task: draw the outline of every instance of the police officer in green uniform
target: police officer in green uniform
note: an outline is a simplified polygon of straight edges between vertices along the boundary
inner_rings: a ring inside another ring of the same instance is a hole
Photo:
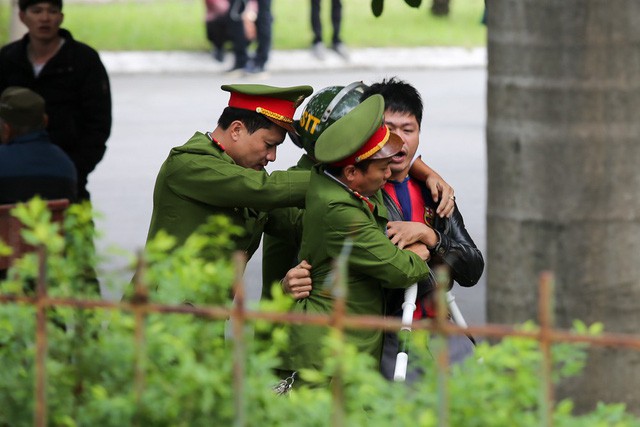
[[[367,86],[359,80],[344,86],[329,86],[315,93],[306,104],[299,120],[294,122],[297,132],[291,135],[294,143],[305,150],[298,163],[288,170],[310,170],[317,161],[315,157],[315,144],[320,135],[332,124],[359,104]],[[282,281],[283,289],[297,299],[306,297],[311,289],[310,271],[312,267],[305,259],[298,259],[300,240],[298,226],[278,235],[265,234],[263,238],[262,271],[263,284],[261,297],[268,300],[271,296],[272,283]],[[411,176],[425,182],[435,201],[442,200],[438,207],[437,214],[443,217],[451,215],[454,207],[453,198],[454,191],[441,177],[418,158],[411,168]],[[301,215],[298,208],[282,208],[270,212],[271,217],[280,217],[283,226],[296,220]]]
[[[309,180],[309,172],[278,171],[268,174],[263,168],[270,162],[275,160],[277,147],[283,142],[287,132],[295,132],[292,124],[295,110],[313,90],[310,86],[280,87],[246,84],[222,85],[221,89],[230,93],[229,103],[218,120],[217,127],[211,132],[196,132],[184,145],[173,148],[161,168],[156,180],[153,199],[153,211],[147,240],[154,237],[160,230],[164,230],[182,243],[214,214],[224,214],[245,230],[245,234],[235,239],[236,248],[246,252],[249,259],[258,247],[264,228],[277,230],[278,225],[271,221],[266,211],[280,207],[294,206],[303,207]]]
[[[312,264],[311,275],[313,287],[308,297],[297,301],[292,310],[299,313],[319,314],[332,312],[334,301],[331,290],[331,270],[346,241],[350,239],[354,243],[348,258],[348,268],[346,308],[348,314],[363,315],[382,315],[384,311],[383,288],[405,288],[429,275],[429,269],[425,261],[429,256],[429,251],[423,243],[411,245],[402,250],[395,246],[386,235],[387,216],[380,190],[391,174],[390,167],[391,157],[402,149],[402,140],[388,129],[383,121],[384,103],[382,96],[372,96],[363,102],[326,129],[318,139],[315,149],[316,158],[322,163],[312,170],[306,201],[300,257]],[[327,327],[304,325],[291,325],[289,350],[283,354],[281,369],[285,373],[305,368],[322,369],[323,338],[327,333]],[[379,363],[382,347],[382,330],[346,330],[346,341],[355,345],[359,352],[368,353]]]

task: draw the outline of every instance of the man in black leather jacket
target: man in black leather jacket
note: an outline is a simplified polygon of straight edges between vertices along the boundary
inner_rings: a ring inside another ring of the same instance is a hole
[[[428,263],[432,270],[439,265],[447,266],[451,278],[449,289],[455,281],[462,286],[469,287],[476,284],[483,272],[484,260],[465,227],[463,218],[457,207],[450,217],[441,218],[435,214],[437,206],[422,182],[411,177],[408,172],[418,147],[423,107],[421,97],[415,88],[406,82],[392,78],[372,85],[363,93],[362,100],[377,93],[385,98],[385,125],[404,140],[403,150],[394,157],[391,166],[392,175],[385,185],[383,193],[386,206],[389,212],[388,237],[401,248],[418,241],[426,244],[432,254]],[[430,279],[418,284],[417,308],[413,319],[433,318],[435,314],[433,299],[435,281],[432,274]],[[381,369],[385,378],[392,379],[398,346],[396,333],[387,333]],[[452,336],[450,341],[451,361],[460,361],[472,352],[472,343],[465,336]],[[388,289],[386,296],[386,315],[402,316],[403,290]],[[420,375],[420,369],[409,368],[407,380],[410,381]]]
[[[449,186],[448,198],[435,203],[431,192],[421,180],[407,176],[419,144],[419,134],[423,108],[421,97],[414,87],[396,79],[389,79],[373,85],[362,93],[361,100],[379,92],[385,99],[385,122],[390,129],[401,137],[405,143],[400,154],[393,157],[391,181],[384,187],[383,195],[389,215],[388,233],[393,242],[401,247],[405,247],[419,240],[431,249],[430,268],[443,264],[450,268],[451,278],[463,286],[470,287],[477,283],[484,269],[483,257],[466,230],[462,216],[456,206],[452,214],[440,215],[436,213],[439,204],[456,202]],[[312,266],[302,266],[303,262],[289,271],[281,283],[283,290],[297,299],[305,297],[312,288],[309,270]],[[398,345],[396,333],[386,333],[382,365],[382,374],[392,379]],[[435,285],[434,279],[419,284],[420,308],[416,316],[431,318],[434,314],[430,297]],[[456,361],[471,353],[473,346],[466,336],[458,336],[451,339],[451,360]],[[389,292],[385,298],[387,315],[399,315],[404,297],[404,290]],[[414,368],[408,372],[407,381],[414,379],[419,370]],[[350,109],[342,107],[338,109],[345,114]],[[310,108],[308,104],[303,115]]]

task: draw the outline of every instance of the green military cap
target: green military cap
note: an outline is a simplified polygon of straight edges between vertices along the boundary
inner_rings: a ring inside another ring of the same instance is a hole
[[[5,89],[0,96],[0,118],[10,125],[17,126],[21,126],[40,127],[44,125],[45,103],[44,99],[36,93],[24,87],[12,86]]]
[[[222,90],[230,92],[229,107],[245,109],[257,112],[263,115],[276,124],[291,132],[296,133],[293,124],[293,119],[296,108],[303,102],[303,100],[313,92],[313,88],[307,85],[290,87],[278,87],[256,84],[235,84],[221,86]]]
[[[317,141],[315,151],[316,158],[321,162],[335,166],[342,166],[351,165],[369,159],[382,159],[391,157],[396,154],[402,149],[403,143],[399,136],[390,132],[383,119],[384,111],[384,99],[381,95],[377,94],[368,98],[330,126],[321,134]]]

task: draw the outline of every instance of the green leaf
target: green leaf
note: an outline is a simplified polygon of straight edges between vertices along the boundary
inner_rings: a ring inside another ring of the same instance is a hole
[[[383,11],[383,6],[384,0],[372,0],[371,3],[371,8],[374,16],[377,17],[381,16],[381,15]]]
[[[603,333],[604,329],[604,324],[600,322],[596,322],[589,327],[589,333],[595,336],[601,335]]]
[[[1,239],[0,242],[0,256],[8,256],[12,254],[13,253],[13,249],[9,246],[5,244]]]
[[[50,425],[118,427],[125,425],[187,426],[234,425],[237,399],[234,376],[238,361],[244,362],[241,400],[244,412],[250,416],[250,425],[268,426],[289,425],[293,419],[298,427],[330,425],[335,408],[329,378],[341,375],[343,425],[436,427],[439,423],[443,376],[438,375],[438,348],[446,349],[442,338],[432,339],[427,331],[415,330],[410,336],[410,358],[428,374],[410,386],[384,381],[377,368],[377,361],[368,354],[359,352],[349,339],[330,327],[317,358],[323,358],[322,370],[301,369],[290,398],[275,398],[272,388],[280,379],[273,370],[282,368],[281,352],[289,348],[291,326],[247,319],[241,342],[246,350],[239,361],[233,353],[235,343],[225,340],[224,319],[178,314],[145,313],[141,341],[135,335],[138,318],[126,311],[58,307],[48,309],[47,399]],[[474,355],[461,364],[451,366],[446,375],[449,426],[485,426],[538,425],[539,393],[543,379],[540,374],[542,355],[539,342],[533,338],[506,338],[493,346],[487,341],[479,342]],[[230,257],[235,229],[226,217],[209,220],[202,236],[194,236],[178,247],[172,237],[162,232],[146,246],[148,267],[144,282],[149,284],[149,297],[177,307],[187,298],[201,306],[229,306],[234,270]],[[35,309],[28,304],[0,303],[0,365],[12,368],[0,370],[0,402],[11,402],[0,409],[0,425],[32,425],[34,392]],[[88,251],[92,262],[90,217],[86,210],[74,207],[65,219],[65,252],[48,252],[49,291],[52,296],[62,295],[83,298],[91,295],[83,284]],[[575,416],[571,400],[561,401],[553,408],[554,425],[561,427],[588,426],[601,427],[638,426],[640,422],[620,404],[602,404],[593,412]],[[573,343],[552,344],[553,384],[583,371],[587,357],[587,345]],[[13,265],[6,280],[0,283],[1,294],[29,294],[37,272],[37,257],[30,253]],[[33,241],[57,239],[57,235],[36,201],[33,208],[22,207]],[[272,301],[262,301],[260,311],[284,312],[295,302],[275,283]],[[573,333],[585,335],[601,334],[603,325],[575,321]],[[141,396],[136,396],[136,368],[143,374]],[[530,321],[517,329],[534,333],[540,328]]]

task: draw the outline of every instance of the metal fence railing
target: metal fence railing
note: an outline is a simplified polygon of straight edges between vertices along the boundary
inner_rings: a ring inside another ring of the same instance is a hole
[[[217,306],[166,305],[149,302],[149,289],[144,283],[144,264],[140,261],[134,284],[134,296],[128,301],[91,300],[51,297],[47,289],[46,252],[41,246],[38,250],[39,268],[35,296],[0,295],[0,304],[24,304],[34,306],[36,315],[35,384],[34,426],[41,427],[48,426],[46,386],[47,382],[46,362],[48,349],[47,322],[47,311],[55,307],[73,307],[83,309],[121,310],[133,313],[135,321],[135,349],[134,389],[138,399],[145,390],[145,376],[143,367],[145,356],[145,317],[151,313],[180,314],[197,316],[206,319],[230,319],[233,329],[231,336],[235,354],[233,371],[237,425],[246,425],[242,399],[245,370],[243,355],[245,351],[242,331],[247,321],[262,320],[274,323],[300,323],[331,326],[339,331],[349,328],[361,328],[391,330],[399,330],[402,325],[400,318],[387,318],[376,316],[349,316],[345,310],[345,291],[335,292],[336,300],[334,312],[329,315],[315,315],[268,312],[248,309],[245,299],[245,288],[242,278],[245,262],[243,255],[236,255],[234,260],[236,267],[234,290],[235,296],[232,308]],[[436,319],[416,322],[412,325],[412,330],[426,330],[439,334],[470,334],[474,336],[487,338],[522,337],[538,341],[542,351],[543,359],[541,376],[544,384],[544,391],[541,404],[544,409],[544,421],[541,425],[552,426],[553,397],[551,347],[555,343],[582,343],[593,346],[622,348],[640,350],[640,337],[628,334],[605,333],[595,336],[554,328],[552,319],[553,295],[553,274],[546,272],[541,275],[539,285],[539,328],[535,331],[524,331],[508,325],[489,324],[469,327],[465,329],[448,322],[444,310],[436,310],[439,314]],[[344,425],[344,402],[340,377],[332,381],[333,411],[332,422],[335,427]],[[446,375],[449,361],[445,354],[438,357],[439,375]],[[440,404],[441,425],[447,425],[448,404],[445,397]],[[336,283],[341,283],[346,269],[337,268]],[[446,387],[446,381],[441,381],[442,387]],[[443,292],[439,300],[444,301]]]

